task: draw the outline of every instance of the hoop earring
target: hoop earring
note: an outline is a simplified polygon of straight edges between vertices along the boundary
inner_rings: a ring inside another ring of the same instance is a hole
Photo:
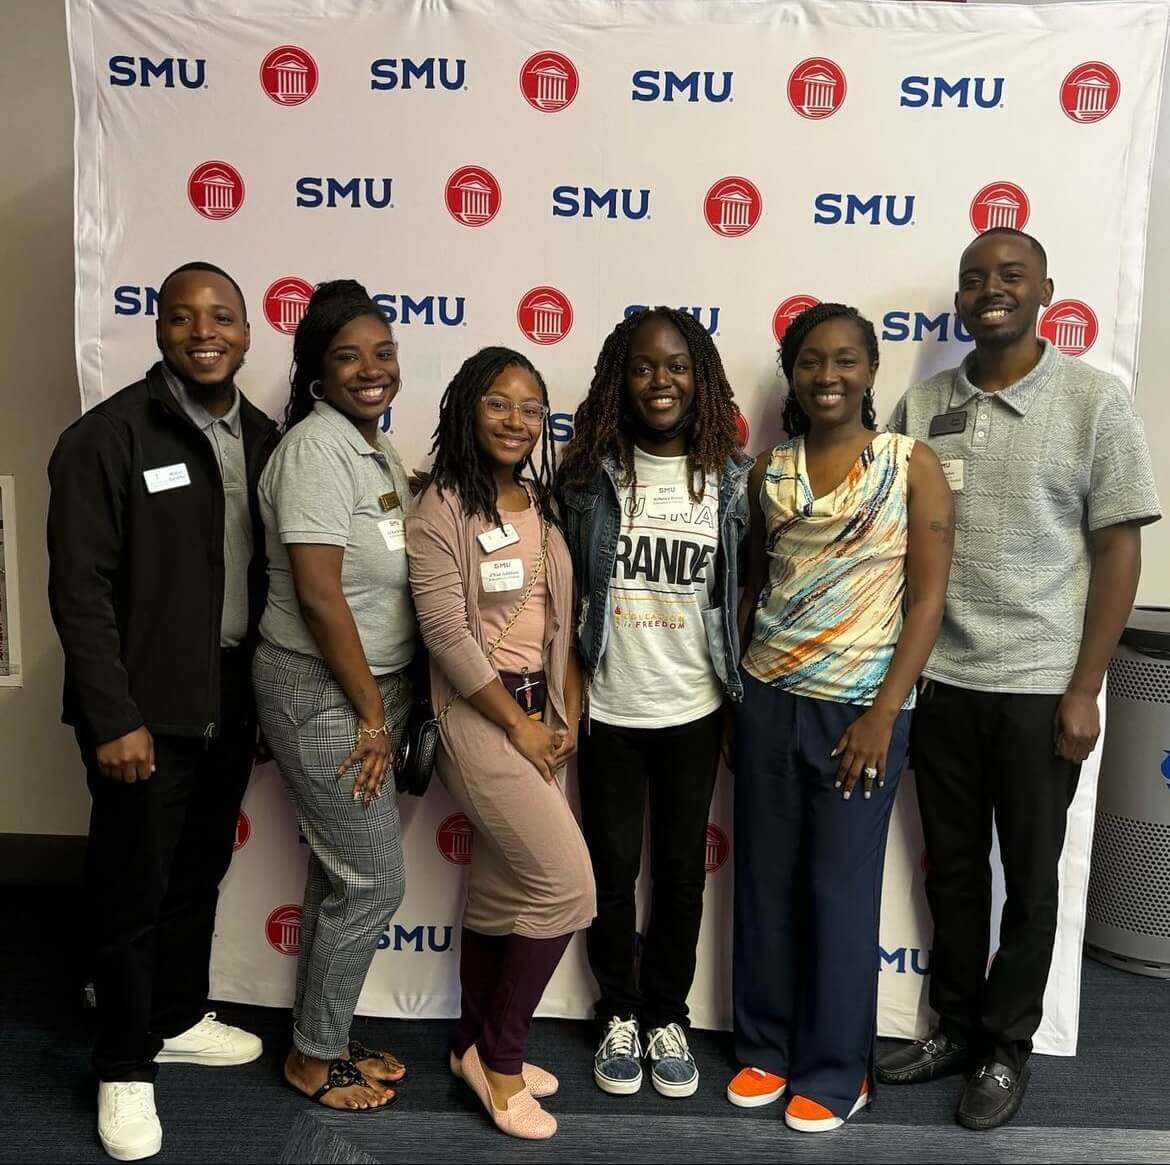
[[[325,395],[323,391],[319,394],[314,390],[315,386],[320,386],[322,382],[320,379],[315,379],[310,382],[308,389],[309,395],[315,400],[324,400]]]

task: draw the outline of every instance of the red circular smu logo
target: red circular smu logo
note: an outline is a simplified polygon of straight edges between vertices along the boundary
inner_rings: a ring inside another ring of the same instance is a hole
[[[573,322],[573,310],[569,299],[559,290],[550,286],[540,286],[532,289],[523,296],[517,308],[517,322],[520,329],[529,340],[539,345],[550,345],[561,341],[570,332]]]
[[[436,845],[441,855],[452,864],[465,865],[471,863],[473,839],[473,827],[469,818],[460,812],[447,817],[441,822],[436,833]]]
[[[826,58],[809,58],[799,63],[793,70],[788,80],[787,93],[791,105],[795,112],[808,119],[819,120],[829,117],[839,109],[845,100],[847,88],[845,75],[836,63]]]
[[[199,165],[190,174],[187,186],[188,198],[193,208],[203,217],[213,220],[228,219],[239,210],[245,198],[245,186],[240,173],[228,163],[218,160],[210,160]]]
[[[274,329],[284,334],[294,334],[299,323],[305,313],[314,289],[312,284],[301,278],[291,276],[276,280],[264,292],[263,303],[265,317]]]
[[[519,79],[521,92],[530,106],[542,112],[551,113],[559,112],[571,104],[578,92],[579,78],[576,68],[569,58],[558,52],[548,51],[532,55],[521,68]]]
[[[238,816],[233,845],[233,852],[242,849],[248,842],[252,833],[252,829],[250,820],[246,814],[241,810]]]
[[[283,45],[272,50],[264,59],[260,68],[260,84],[266,94],[276,103],[283,106],[295,106],[303,103],[311,97],[317,88],[319,76],[317,64],[311,55],[303,49],[293,45]]]
[[[302,910],[301,905],[287,904],[278,907],[271,912],[265,923],[265,935],[270,945],[281,954],[292,955],[299,954],[301,942]]]
[[[478,227],[485,225],[493,219],[499,211],[502,200],[501,188],[493,175],[483,167],[467,166],[458,170],[448,178],[445,189],[445,200],[447,208],[452,217],[465,226]]]
[[[1098,61],[1084,63],[1070,71],[1061,84],[1060,103],[1065,113],[1071,120],[1084,124],[1100,121],[1111,113],[1120,96],[1120,81],[1118,75],[1110,66]]]
[[[704,204],[704,214],[708,224],[716,233],[726,237],[738,237],[751,231],[758,222],[762,212],[762,198],[758,189],[751,181],[739,176],[729,176],[718,181],[707,192]]]
[[[1084,302],[1070,299],[1058,301],[1046,309],[1039,322],[1038,333],[1067,356],[1079,356],[1091,348],[1098,335],[1098,320],[1093,310]]]
[[[1009,228],[1022,231],[1030,216],[1030,205],[1028,197],[1021,187],[1009,182],[998,182],[984,186],[975,196],[970,207],[970,220],[973,228],[978,234],[996,228]]]
[[[735,423],[737,444],[742,448],[745,448],[750,438],[750,427],[745,415],[735,406]]]
[[[709,822],[706,833],[705,868],[707,873],[713,873],[723,866],[729,856],[730,844],[727,836],[721,828]]]
[[[804,311],[820,303],[819,299],[810,295],[801,294],[787,298],[778,305],[774,314],[772,322],[772,330],[777,344],[781,343],[784,335],[793,320]]]

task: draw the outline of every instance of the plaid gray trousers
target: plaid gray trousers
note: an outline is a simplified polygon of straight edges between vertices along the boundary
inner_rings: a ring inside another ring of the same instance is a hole
[[[379,795],[366,806],[352,798],[354,769],[339,780],[335,769],[354,748],[358,736],[356,714],[324,661],[263,642],[254,657],[253,680],[260,725],[285,783],[310,852],[305,894],[293,1016],[295,1046],[305,1055],[331,1059],[346,1052],[352,1018],[379,938],[404,897],[405,881],[399,812],[392,772],[388,774]],[[376,677],[396,743],[411,705],[411,686],[404,672]]]

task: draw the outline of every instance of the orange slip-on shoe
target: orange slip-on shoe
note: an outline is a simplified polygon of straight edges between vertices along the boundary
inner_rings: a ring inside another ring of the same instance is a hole
[[[755,1107],[767,1105],[781,1098],[788,1086],[785,1078],[756,1067],[746,1067],[739,1071],[726,1088],[727,1099],[733,1104],[740,1107]]]
[[[842,1118],[835,1115],[827,1108],[808,1098],[798,1095],[792,1096],[785,1113],[785,1120],[788,1126],[798,1131],[813,1133],[832,1131],[843,1126],[848,1118],[852,1117],[870,1102],[869,1084],[867,1080],[847,1118]]]

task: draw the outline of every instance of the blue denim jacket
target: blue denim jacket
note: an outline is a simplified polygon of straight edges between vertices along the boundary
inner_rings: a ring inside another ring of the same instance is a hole
[[[574,569],[578,604],[577,643],[587,686],[593,680],[609,640],[608,593],[618,546],[620,519],[617,462],[608,457],[592,480],[583,486],[564,484],[558,492]],[[728,697],[739,702],[744,692],[738,669],[740,653],[737,619],[738,591],[747,549],[749,512],[746,484],[754,459],[738,451],[729,459],[721,475],[719,487],[719,542],[716,563],[716,606],[704,614],[704,625],[714,669]]]

